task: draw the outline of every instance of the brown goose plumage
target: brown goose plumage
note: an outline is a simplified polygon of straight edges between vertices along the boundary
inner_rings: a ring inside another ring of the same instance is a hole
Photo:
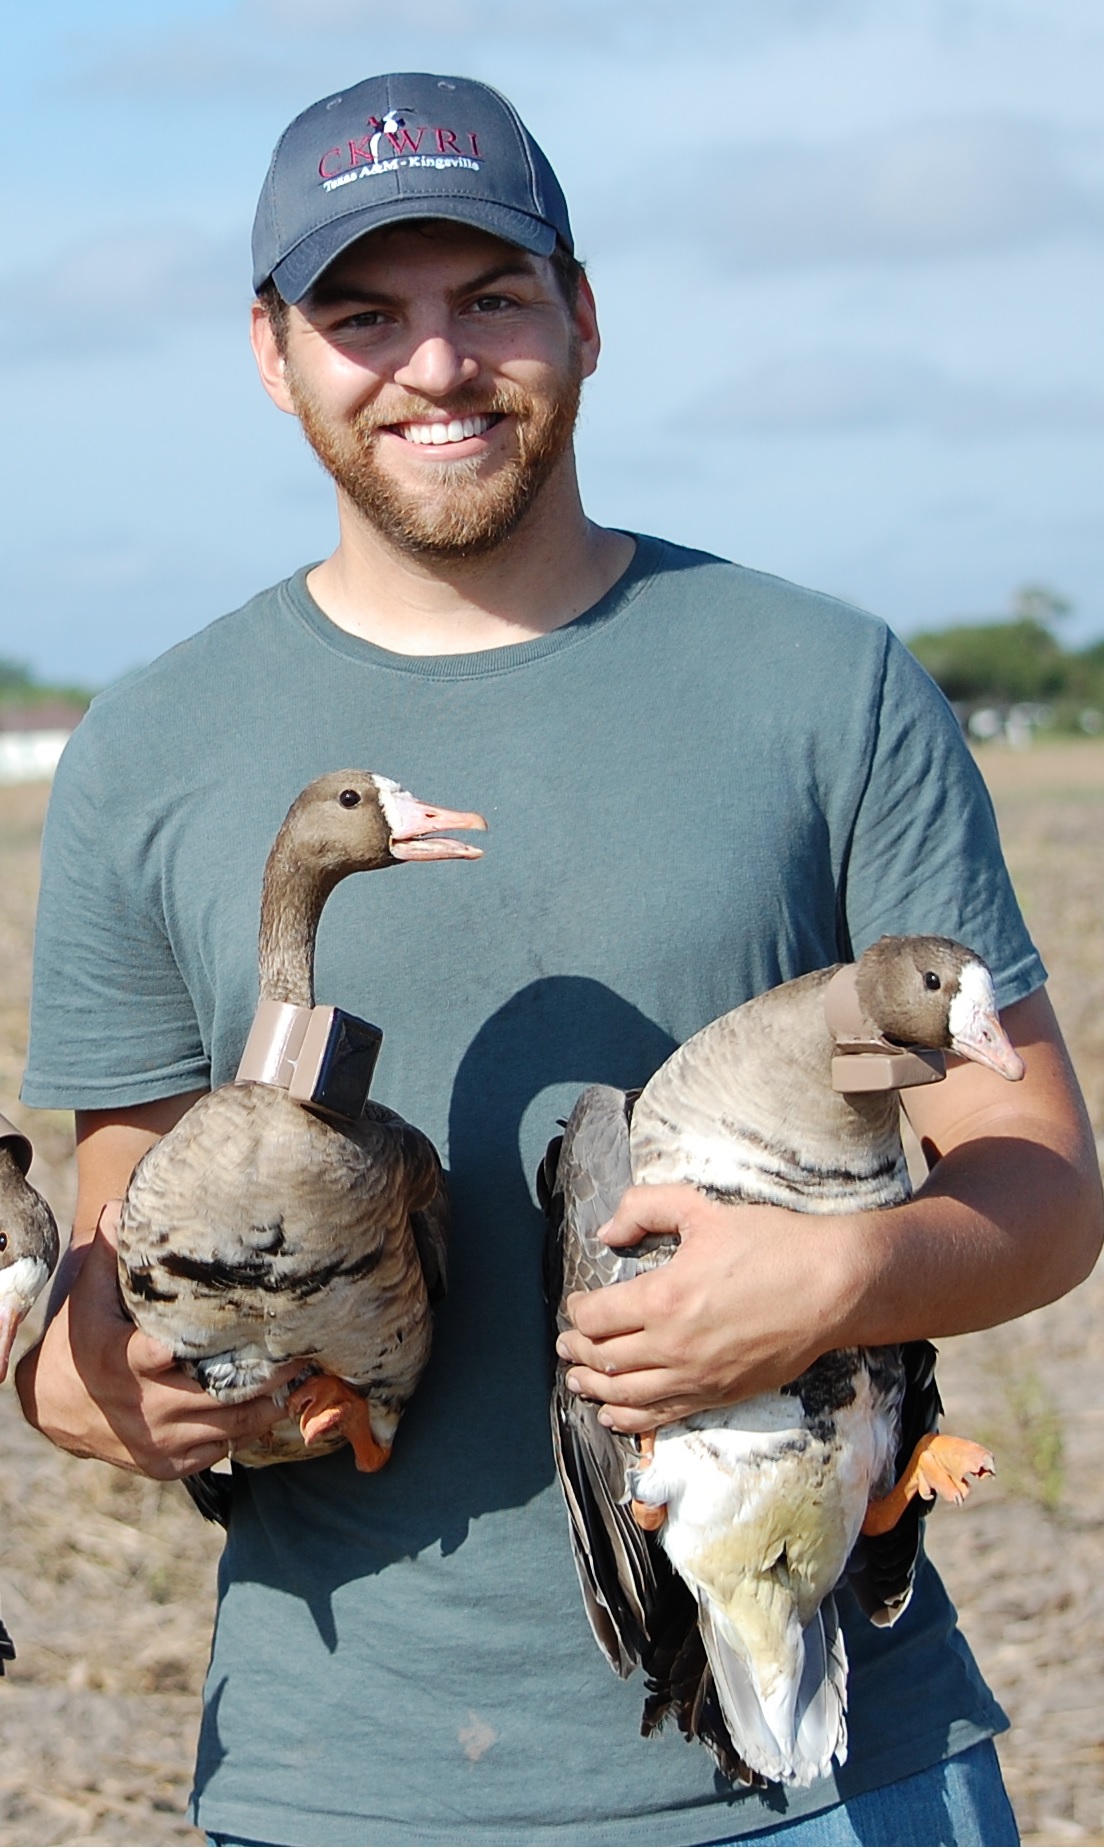
[[[307,1444],[295,1417],[286,1419],[266,1438],[234,1451],[235,1460],[253,1465],[299,1459],[353,1440],[360,1467],[378,1467],[389,1452],[397,1423],[429,1357],[432,1299],[443,1290],[447,1201],[440,1164],[430,1141],[390,1110],[369,1103],[358,1122],[331,1122],[268,1083],[226,1084],[200,1100],[138,1164],[124,1200],[119,1232],[119,1274],[124,1303],[138,1326],[170,1347],[178,1363],[218,1399],[233,1404],[262,1392],[289,1361],[302,1360],[305,1371],[346,1382],[368,1409],[362,1446],[345,1420]],[[359,771],[339,771],[315,780],[293,804],[269,855],[261,900],[260,998],[312,1007],[314,942],[322,907],[337,882],[354,872],[377,870],[405,859],[477,858],[478,848],[439,837],[438,830],[486,827],[478,815],[427,808],[388,779]]]

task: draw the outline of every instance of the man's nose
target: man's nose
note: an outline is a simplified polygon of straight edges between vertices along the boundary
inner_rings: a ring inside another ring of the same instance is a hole
[[[470,383],[478,376],[479,364],[475,357],[464,352],[455,340],[443,334],[431,334],[420,339],[394,375],[395,383],[409,390],[433,397],[445,396],[459,387]]]

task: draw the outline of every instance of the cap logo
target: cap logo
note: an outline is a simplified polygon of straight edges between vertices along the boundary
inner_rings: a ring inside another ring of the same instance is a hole
[[[402,168],[464,168],[479,172],[482,163],[476,132],[458,131],[448,127],[423,124],[411,130],[404,115],[390,108],[383,118],[367,116],[365,134],[326,150],[317,164],[324,191],[328,192],[353,181]]]
[[[330,263],[360,236],[381,225],[442,215],[539,255],[550,255],[558,238],[568,250],[573,248],[570,220],[562,191],[546,158],[507,100],[485,84],[415,72],[368,78],[334,97],[320,100],[295,118],[278,141],[262,190],[253,229],[253,276],[256,289],[272,280],[289,303],[303,299]]]

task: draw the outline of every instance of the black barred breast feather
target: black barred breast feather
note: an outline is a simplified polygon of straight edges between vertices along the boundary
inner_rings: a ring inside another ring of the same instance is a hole
[[[647,1680],[643,1732],[671,1720],[707,1748],[732,1780],[807,1785],[847,1757],[847,1661],[832,1591],[848,1578],[863,1611],[876,1625],[894,1623],[910,1600],[925,1504],[916,1497],[888,1534],[861,1535],[868,1505],[893,1487],[920,1438],[936,1429],[940,1408],[929,1342],[831,1352],[781,1389],[658,1429],[650,1461],[635,1442],[598,1424],[596,1407],[566,1391],[566,1364],[557,1363],[552,1405],[553,1438],[578,1574],[591,1627],[612,1668],[623,1676],[641,1667]],[[820,1216],[897,1205],[910,1195],[896,1090],[844,1094],[831,1086],[835,1041],[824,1014],[824,992],[838,965],[780,986],[723,1016],[678,1048],[637,1096],[596,1085],[582,1093],[539,1178],[549,1226],[548,1289],[563,1330],[567,1295],[625,1279],[672,1256],[674,1241],[652,1237],[633,1249],[612,1250],[596,1238],[629,1183],[690,1183],[720,1201],[769,1203]],[[941,938],[885,938],[868,950],[856,967],[856,987],[872,1039],[960,1051],[1014,1078],[1018,1061],[1002,1036],[988,972],[972,951]],[[658,1511],[659,1531],[644,1531],[632,1513],[632,1503]]]

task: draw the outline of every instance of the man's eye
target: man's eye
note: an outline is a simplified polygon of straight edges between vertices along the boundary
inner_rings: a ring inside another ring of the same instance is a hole
[[[512,299],[503,295],[485,295],[476,299],[472,304],[473,311],[477,313],[492,313],[508,309],[514,305]]]
[[[363,309],[340,318],[336,325],[338,331],[355,331],[374,328],[386,324],[387,316],[380,310]]]

